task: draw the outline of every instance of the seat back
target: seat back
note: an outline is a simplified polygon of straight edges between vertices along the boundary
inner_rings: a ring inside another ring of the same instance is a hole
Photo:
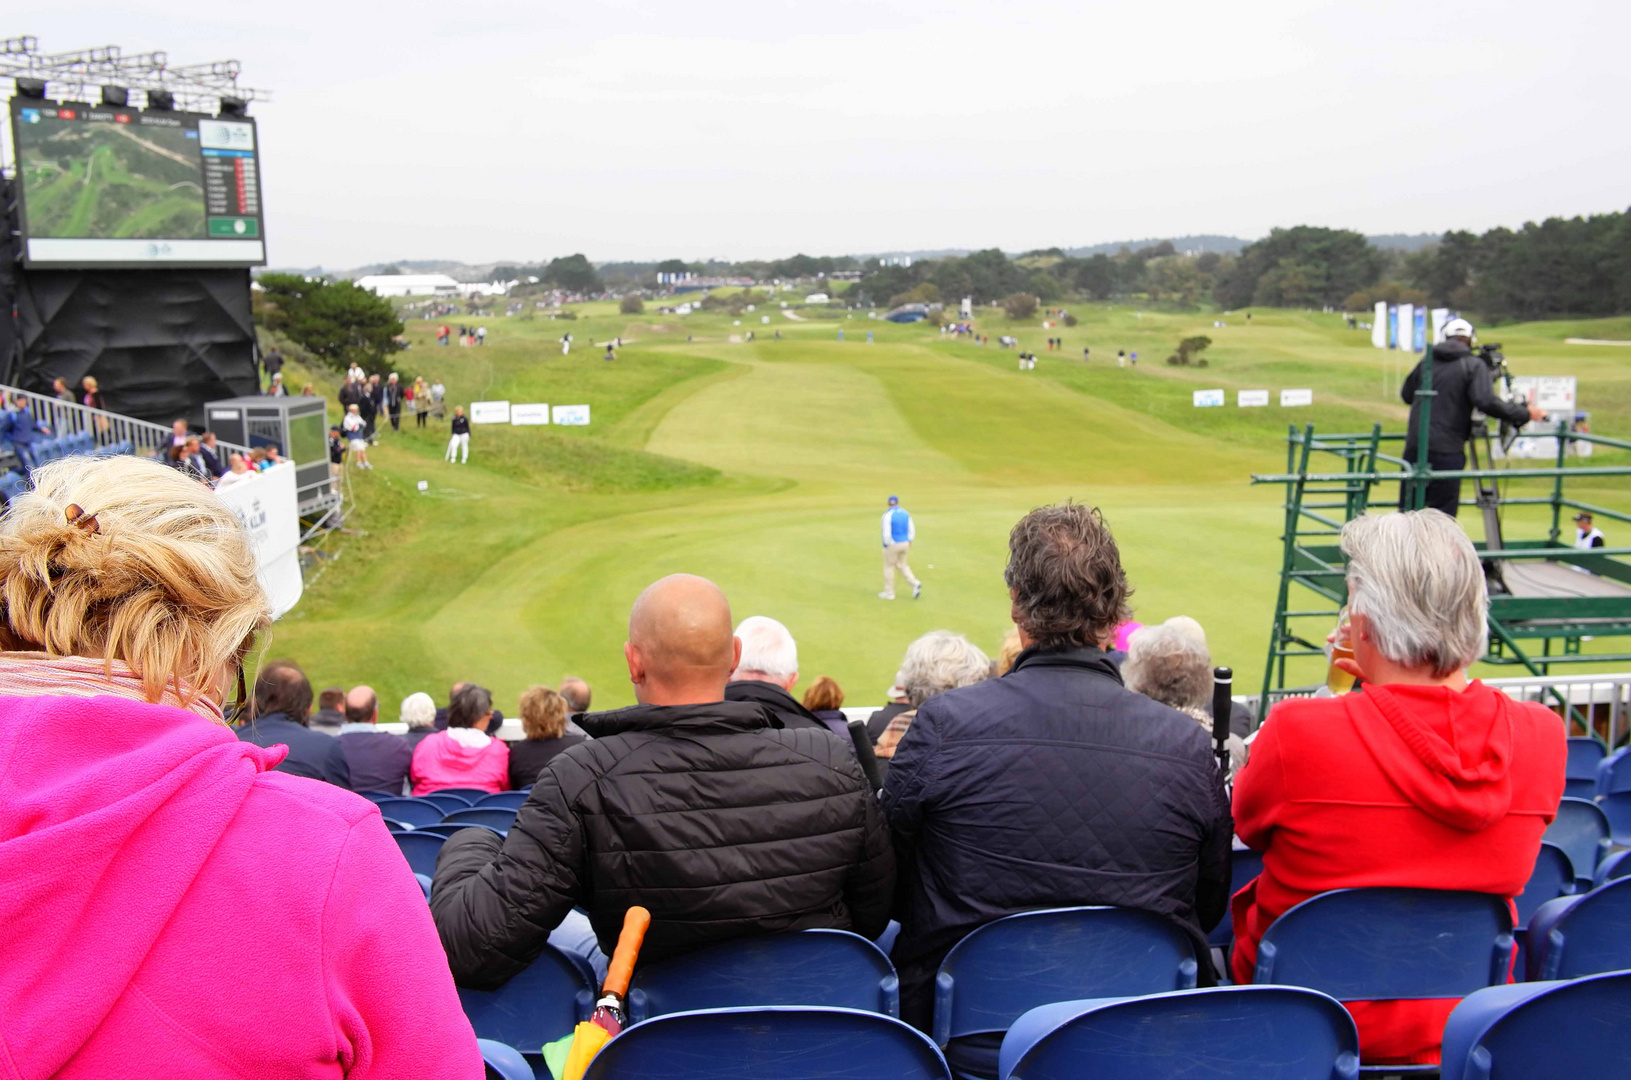
[[[953,1039],[973,1034],[1005,1031],[1023,1013],[1044,1003],[1098,997],[1141,995],[1195,987],[1198,971],[1192,940],[1176,923],[1147,911],[1116,907],[1078,907],[1027,912],[1003,918],[976,929],[953,947],[941,964],[936,979],[933,1031],[936,1044],[944,1048]]]
[[[1270,926],[1259,941],[1254,982],[1302,986],[1321,991],[1341,1001],[1461,998],[1474,990],[1506,981],[1514,946],[1510,911],[1506,899],[1479,893],[1399,888],[1356,888],[1323,893],[1291,908]]]
[[[465,800],[467,804],[472,805],[490,793],[482,789],[474,788],[451,787],[438,789],[435,793],[446,795],[455,795]]]
[[[1287,986],[1239,986],[1180,991],[1143,997],[1057,1003],[1029,1011],[1016,1021],[1001,1045],[998,1076],[1007,1080],[1079,1080],[1084,1077],[1137,1077],[1141,1080],[1215,1080],[1229,1076],[1257,1080],[1329,1080],[1359,1076],[1358,1037],[1354,1021],[1340,1003],[1317,991]]]
[[[436,804],[415,798],[383,798],[374,800],[383,816],[390,819],[405,822],[415,827],[436,823],[443,819],[443,811]]]
[[[435,824],[417,827],[414,831],[445,837],[450,837],[456,832],[469,828],[489,828],[488,826],[465,823],[451,823],[444,821]],[[503,835],[499,830],[491,829],[493,831]]]
[[[661,1077],[667,1080],[829,1080],[951,1080],[944,1058],[924,1035],[898,1020],[875,1012],[830,1008],[772,1007],[706,1010],[662,1015],[624,1030],[594,1057],[583,1080],[623,1080],[630,1077]]]
[[[1261,874],[1263,863],[1262,853],[1244,848],[1235,848],[1232,853],[1230,896],[1232,896]],[[1226,906],[1223,919],[1210,933],[1208,939],[1211,946],[1227,950],[1230,946],[1233,935],[1232,909]]]
[[[498,1041],[478,1038],[477,1043],[482,1055],[487,1080],[535,1080],[535,1073],[529,1062],[514,1048]]]
[[[471,803],[461,796],[444,792],[433,792],[422,796],[415,796],[423,801],[431,803],[438,807],[444,816],[457,811],[470,808]]]
[[[1573,894],[1576,888],[1575,873],[1566,853],[1557,845],[1543,842],[1540,847],[1533,872],[1522,894],[1516,898],[1519,928],[1527,926],[1531,916],[1540,905],[1559,896]]]
[[[399,799],[403,797],[399,792],[373,791],[356,792],[366,799],[376,803],[389,799]]]
[[[1596,796],[1595,802],[1608,824],[1612,845],[1631,846],[1631,791],[1620,791]],[[1605,847],[1604,858],[1608,854]]]
[[[495,808],[469,808],[449,813],[443,820],[442,824],[455,824],[469,826],[485,826],[505,834],[512,825],[517,815],[515,811]]]
[[[1599,761],[1596,773],[1597,786],[1596,795],[1602,796],[1631,791],[1631,747],[1626,747]]]
[[[1541,906],[1532,917],[1527,942],[1527,970],[1532,981],[1573,978],[1588,974],[1631,969],[1631,878],[1618,878],[1582,895],[1562,898]]]
[[[397,832],[391,833],[414,873],[434,877],[437,858],[446,838],[416,831],[405,833]]]
[[[1608,820],[1601,809],[1591,800],[1564,797],[1561,801],[1554,821],[1547,827],[1543,839],[1562,848],[1569,857],[1577,878],[1589,881],[1607,846],[1611,832]]]
[[[1565,982],[1525,983],[1480,990],[1464,999],[1450,1015],[1443,1033],[1441,1080],[1489,1080],[1495,1078],[1631,1076],[1631,1040],[1625,1036],[1631,1025],[1631,972],[1622,971]]]
[[[1617,852],[1607,857],[1599,864],[1593,880],[1594,887],[1599,886],[1609,881],[1631,876],[1631,849]]]
[[[630,1018],[640,1020],[675,1012],[744,1006],[828,1006],[899,1015],[899,980],[887,956],[868,940],[847,931],[820,929],[723,942],[639,968],[629,994]]]
[[[478,1037],[500,1041],[529,1054],[539,1054],[544,1044],[571,1033],[576,1023],[587,1020],[594,1007],[595,977],[586,961],[546,945],[536,960],[497,990],[484,991],[461,988],[458,993],[464,1011]]]
[[[528,797],[531,792],[513,791],[486,794],[474,805],[478,808],[494,808],[518,810]]]

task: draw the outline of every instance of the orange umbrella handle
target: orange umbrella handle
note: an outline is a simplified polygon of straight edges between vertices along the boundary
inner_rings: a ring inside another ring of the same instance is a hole
[[[650,912],[642,906],[632,906],[627,911],[624,924],[603,984],[603,994],[626,995],[636,960],[651,920]]]

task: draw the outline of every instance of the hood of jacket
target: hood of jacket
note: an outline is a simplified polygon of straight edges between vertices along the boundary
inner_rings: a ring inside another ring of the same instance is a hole
[[[1457,363],[1472,353],[1470,346],[1457,339],[1448,339],[1433,346],[1432,355],[1435,361],[1441,363]]]
[[[1508,813],[1512,800],[1513,705],[1505,694],[1474,680],[1463,692],[1436,686],[1366,685],[1362,692],[1344,696],[1347,713],[1370,753],[1402,794],[1426,814],[1448,826],[1470,832],[1481,831]]]
[[[0,702],[0,873],[0,923],[6,927],[0,995],[0,1050],[21,1076],[51,1075],[71,1059],[126,992],[143,962],[189,894],[190,887],[249,794],[258,776],[283,760],[285,748],[264,748],[239,740],[230,730],[191,711],[111,696],[5,696]]]
[[[808,726],[825,728],[825,724],[780,686],[761,680],[740,680],[727,683],[724,693],[726,702],[754,702],[764,705],[772,715],[774,727],[787,727],[790,719],[796,727],[801,720]]]
[[[638,705],[605,712],[582,714],[576,720],[588,734],[597,739],[627,732],[673,730],[682,730],[687,733],[718,732],[744,732],[781,726],[769,710],[755,702],[720,701],[711,703],[670,706]]]
[[[465,771],[495,750],[496,737],[489,736],[480,745],[470,746],[456,740],[451,733],[454,729],[444,729],[434,737],[425,739],[416,749],[415,755],[416,759],[423,757],[430,762],[452,771]],[[428,770],[426,761],[416,761],[416,769]]]

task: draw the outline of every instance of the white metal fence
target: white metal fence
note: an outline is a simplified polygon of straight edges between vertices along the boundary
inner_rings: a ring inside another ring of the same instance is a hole
[[[33,415],[49,427],[51,434],[40,439],[89,433],[99,448],[129,442],[137,455],[159,457],[171,447],[173,433],[170,427],[16,388],[0,383],[0,390],[9,398],[21,398],[26,400]],[[219,445],[229,452],[248,453],[248,448],[220,441]]]

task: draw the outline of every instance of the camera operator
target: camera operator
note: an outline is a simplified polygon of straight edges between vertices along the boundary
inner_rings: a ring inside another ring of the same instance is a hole
[[[1413,465],[1418,455],[1420,408],[1417,398],[1426,365],[1433,364],[1428,463],[1435,470],[1461,470],[1466,464],[1465,446],[1471,434],[1474,411],[1518,425],[1545,418],[1545,412],[1534,406],[1504,401],[1497,396],[1493,386],[1495,373],[1489,363],[1472,351],[1473,326],[1459,317],[1446,324],[1444,341],[1434,346],[1430,357],[1424,358],[1405,380],[1401,392],[1402,400],[1411,406],[1404,455]],[[1459,508],[1461,480],[1433,480],[1426,485],[1425,505],[1455,517]],[[1405,504],[1409,484],[1401,484],[1400,509],[1411,509]]]

